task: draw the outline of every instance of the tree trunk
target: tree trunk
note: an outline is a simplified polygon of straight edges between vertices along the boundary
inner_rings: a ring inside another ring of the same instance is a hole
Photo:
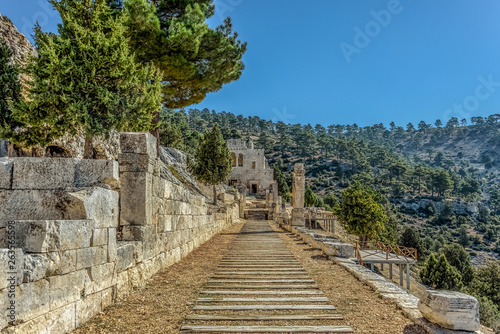
[[[217,202],[217,193],[216,186],[214,183],[213,187],[214,199],[214,205],[215,205],[219,204]]]
[[[91,136],[86,134],[85,137],[84,151],[83,155],[83,159],[92,159],[93,157],[92,138]]]

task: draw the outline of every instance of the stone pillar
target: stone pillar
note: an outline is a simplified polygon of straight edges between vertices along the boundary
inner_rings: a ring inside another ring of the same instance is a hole
[[[304,209],[305,183],[305,171],[303,163],[296,163],[294,167],[293,176],[293,200],[292,221],[292,225],[297,226],[305,226]]]
[[[242,186],[237,187],[238,190],[240,194],[239,207],[239,216],[241,219],[245,219],[244,218],[246,203],[246,187],[242,185]]]

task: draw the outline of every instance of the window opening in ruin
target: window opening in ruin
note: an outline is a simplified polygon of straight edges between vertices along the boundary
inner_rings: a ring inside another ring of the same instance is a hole
[[[238,166],[241,167],[243,166],[243,155],[241,152],[238,157]]]
[[[254,160],[252,163],[252,169],[256,169],[256,163]]]

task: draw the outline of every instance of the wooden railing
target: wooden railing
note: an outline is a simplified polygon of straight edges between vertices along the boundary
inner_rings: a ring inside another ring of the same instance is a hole
[[[373,250],[383,252],[386,254],[386,259],[389,259],[389,253],[394,254],[398,256],[402,256],[410,259],[417,260],[417,250],[413,248],[403,247],[405,246],[393,245],[384,243],[382,242],[377,241],[373,242],[356,243],[354,247],[355,255],[360,262],[360,264],[364,264],[361,257],[360,250]]]

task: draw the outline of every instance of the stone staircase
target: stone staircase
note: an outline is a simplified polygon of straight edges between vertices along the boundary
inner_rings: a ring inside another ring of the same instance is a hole
[[[267,220],[269,217],[269,210],[266,206],[266,202],[267,201],[254,198],[247,198],[245,210],[245,219],[252,220]]]
[[[185,333],[353,333],[350,327],[342,324],[343,317],[335,312],[335,308],[307,273],[266,221],[247,221],[230,249],[221,261],[217,270],[202,290],[193,307],[191,314],[187,316],[180,332]]]

